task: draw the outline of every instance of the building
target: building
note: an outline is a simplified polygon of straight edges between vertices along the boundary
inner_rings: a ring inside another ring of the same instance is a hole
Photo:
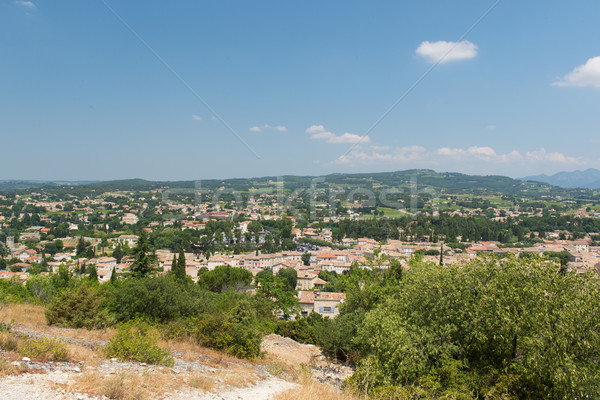
[[[302,309],[301,314],[304,316],[308,316],[312,311],[325,317],[334,318],[339,314],[339,307],[345,300],[346,296],[344,293],[322,292],[317,290],[313,291],[300,291],[298,294],[299,303]]]

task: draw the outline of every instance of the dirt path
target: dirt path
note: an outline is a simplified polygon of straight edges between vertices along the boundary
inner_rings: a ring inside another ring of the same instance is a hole
[[[297,386],[297,384],[280,378],[269,373],[264,366],[241,361],[233,363],[222,363],[217,366],[208,366],[205,360],[184,360],[174,351],[175,365],[170,368],[131,362],[122,362],[115,360],[104,360],[94,366],[69,362],[62,363],[25,361],[11,361],[14,364],[32,371],[20,375],[8,376],[0,379],[0,399],[5,400],[43,400],[47,399],[70,400],[102,399],[102,397],[92,395],[79,390],[76,382],[85,374],[97,375],[108,380],[117,376],[127,375],[132,376],[152,376],[156,375],[157,379],[165,376],[182,383],[167,393],[143,396],[149,399],[182,400],[236,400],[240,399],[257,400],[271,400],[279,393]],[[61,328],[42,328],[19,324],[12,327],[12,332],[34,338],[46,337],[63,340],[68,343],[96,350],[107,345],[107,341],[77,338],[72,336],[73,330]],[[211,384],[208,389],[194,388],[184,384],[192,377],[204,379]],[[219,377],[230,376],[230,381],[225,382]],[[7,359],[7,353],[0,353],[0,357]],[[248,385],[243,383],[248,379]]]

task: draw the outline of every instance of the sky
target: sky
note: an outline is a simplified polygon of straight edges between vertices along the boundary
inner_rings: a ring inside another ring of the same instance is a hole
[[[136,178],[172,180],[391,171],[421,168],[482,175],[495,174],[514,177],[600,167],[600,1],[570,2],[550,0],[396,1],[220,1],[0,0],[0,179],[97,180]]]

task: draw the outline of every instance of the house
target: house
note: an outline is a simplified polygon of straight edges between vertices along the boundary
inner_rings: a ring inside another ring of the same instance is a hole
[[[122,223],[126,225],[133,225],[137,224],[139,220],[137,216],[135,214],[131,213],[125,213],[122,218]]]
[[[300,291],[298,294],[299,303],[302,309],[301,314],[304,316],[308,316],[312,311],[326,317],[335,318],[339,313],[339,307],[345,300],[346,296],[344,293],[322,292],[317,290],[313,291]]]
[[[122,235],[118,237],[118,242],[122,244],[126,244],[130,247],[132,247],[136,245],[139,239],[137,235]]]
[[[318,288],[320,289],[324,287],[327,283],[327,282],[318,277],[317,273],[307,271],[305,272],[299,272],[297,277],[297,281],[296,290],[306,291],[314,288]]]

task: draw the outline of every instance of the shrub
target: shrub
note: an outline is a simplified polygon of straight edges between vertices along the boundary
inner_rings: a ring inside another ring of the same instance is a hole
[[[167,322],[198,313],[202,298],[202,293],[196,285],[188,285],[179,283],[171,276],[160,276],[149,278],[131,278],[119,283],[108,301],[108,307],[118,321],[126,321],[141,317],[147,318],[156,322]]]
[[[51,338],[41,337],[42,338],[30,339],[25,339],[18,345],[17,352],[24,356],[41,361],[65,361],[69,359],[69,354],[66,343],[64,341]]]
[[[138,320],[136,320],[122,324],[119,328],[116,336],[111,340],[106,348],[106,356],[116,358],[127,361],[135,361],[153,364],[160,364],[170,366],[174,365],[174,361],[167,350],[160,348],[157,344],[159,337],[158,331],[146,322]]]
[[[50,301],[54,298],[56,291],[53,285],[52,280],[49,276],[38,275],[34,275],[27,279],[25,286],[30,296],[39,301],[46,303]]]
[[[61,295],[54,299],[46,311],[46,318],[48,325],[56,325],[73,328],[100,329],[114,324],[114,319],[109,314],[107,309],[102,304],[104,297],[99,290],[88,285],[84,284],[73,290],[64,291]]]
[[[195,317],[190,317],[180,321],[172,323],[165,327],[166,336],[176,339],[190,339],[203,346],[223,351],[231,355],[241,358],[253,359],[260,354],[260,342],[263,334],[260,331],[242,323],[229,321],[224,315],[203,314]]]

